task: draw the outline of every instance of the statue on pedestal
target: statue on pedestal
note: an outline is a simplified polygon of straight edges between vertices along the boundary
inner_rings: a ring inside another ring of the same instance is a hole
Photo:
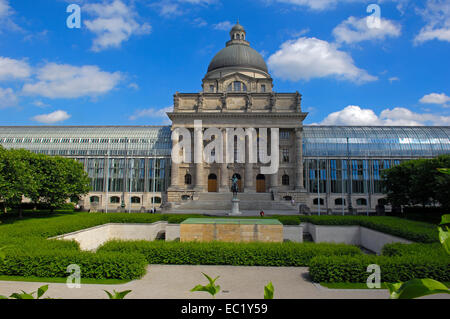
[[[233,176],[231,180],[232,182],[231,190],[233,193],[233,197],[236,198],[237,194],[239,191],[238,180],[237,176]]]

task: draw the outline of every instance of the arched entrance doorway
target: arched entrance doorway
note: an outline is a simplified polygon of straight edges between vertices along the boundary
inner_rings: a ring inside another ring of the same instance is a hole
[[[238,180],[238,184],[239,192],[243,192],[242,183],[242,179],[240,174],[235,173],[234,175],[233,173],[233,177],[235,177],[236,176]]]
[[[208,192],[217,192],[217,176],[214,174],[210,174],[208,177]]]
[[[261,193],[262,193],[266,192],[265,177],[263,174],[258,174],[256,178],[256,192]]]

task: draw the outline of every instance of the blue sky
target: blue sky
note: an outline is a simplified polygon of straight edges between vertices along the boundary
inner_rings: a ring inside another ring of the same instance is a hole
[[[163,0],[157,1],[135,0],[82,1],[48,0],[0,0],[0,125],[156,125],[169,123],[164,113],[171,108],[174,92],[198,92],[210,61],[229,38],[229,30],[238,18],[246,30],[251,46],[264,56],[274,81],[274,90],[278,92],[300,92],[303,96],[303,111],[310,112],[304,124],[351,125],[450,125],[450,0],[411,1],[407,0],[239,0]],[[66,10],[71,3],[81,6],[81,28],[68,29],[66,22],[69,15]],[[374,11],[366,12],[369,4],[378,4]],[[379,8],[380,19],[375,16]]]

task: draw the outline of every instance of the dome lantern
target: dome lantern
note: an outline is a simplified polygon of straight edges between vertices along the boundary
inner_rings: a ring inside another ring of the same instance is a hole
[[[257,51],[250,47],[250,43],[246,39],[246,32],[243,26],[238,22],[233,27],[230,32],[231,41],[226,42],[226,47],[216,54],[209,65],[208,69],[207,78],[212,71],[234,68],[252,70],[260,72],[265,76],[269,76],[267,66],[262,56]]]
[[[235,40],[246,40],[246,32],[242,25],[239,24],[239,19],[236,24],[237,25],[234,25],[230,32],[230,36],[232,41]]]

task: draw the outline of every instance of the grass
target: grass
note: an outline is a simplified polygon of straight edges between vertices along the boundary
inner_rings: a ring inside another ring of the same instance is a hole
[[[366,283],[329,283],[321,282],[320,285],[327,288],[332,289],[371,289],[369,288],[368,288]],[[388,289],[385,283],[381,283],[381,287],[380,290],[387,289]],[[450,282],[444,282],[445,285],[450,288]]]
[[[32,277],[12,276],[0,275],[0,281],[12,281],[29,282],[52,283],[66,283],[68,278],[41,277]],[[129,282],[132,280],[109,279],[101,279],[85,278],[81,278],[80,283],[83,284],[103,284],[107,285],[124,284]]]

